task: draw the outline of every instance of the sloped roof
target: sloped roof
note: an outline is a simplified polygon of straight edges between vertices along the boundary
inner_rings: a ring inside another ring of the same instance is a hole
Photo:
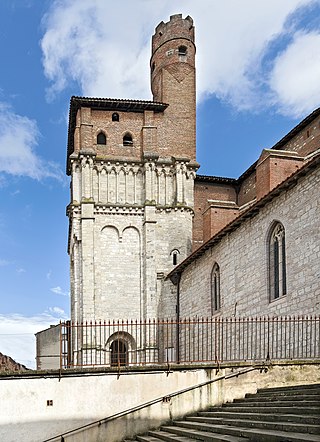
[[[232,221],[200,247],[196,250],[177,266],[167,275],[166,279],[170,278],[172,280],[177,279],[178,276],[181,275],[185,268],[189,266],[193,261],[201,256],[210,248],[218,243],[228,234],[234,231],[239,227],[248,219],[253,218],[266,205],[285,191],[292,188],[297,184],[298,180],[320,166],[320,154],[318,154],[301,168],[295,172],[266,195]]]
[[[320,107],[316,109],[304,119],[288,133],[281,139],[275,144],[270,148],[276,150],[281,150],[284,145],[285,145],[295,136],[308,125],[316,118],[320,115]],[[237,186],[241,184],[243,180],[253,173],[256,167],[258,161],[256,161],[237,178],[230,178],[213,176],[197,175],[196,180],[206,182],[204,181],[210,182],[230,184]]]

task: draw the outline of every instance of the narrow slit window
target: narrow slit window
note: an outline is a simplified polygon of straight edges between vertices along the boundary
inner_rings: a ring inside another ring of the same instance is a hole
[[[174,252],[172,256],[173,260],[173,265],[177,265],[177,252],[176,252],[175,253]]]
[[[172,258],[172,263],[175,267],[178,263],[178,256],[180,253],[178,249],[174,249],[170,254]]]

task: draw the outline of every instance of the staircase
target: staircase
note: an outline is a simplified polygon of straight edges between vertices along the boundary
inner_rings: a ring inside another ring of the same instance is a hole
[[[244,399],[237,399],[232,403],[228,403],[188,417],[183,420],[173,422],[169,425],[164,425],[157,431],[151,431],[146,435],[136,437],[136,441],[145,442],[158,442],[165,441],[184,442],[207,441],[227,441],[231,442],[244,441],[279,441],[283,442],[290,441],[309,441],[320,442],[320,384],[264,389],[259,389],[256,394],[247,394]]]

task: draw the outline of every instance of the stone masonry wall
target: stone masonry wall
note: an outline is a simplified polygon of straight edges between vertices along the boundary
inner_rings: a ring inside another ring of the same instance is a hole
[[[315,314],[319,312],[320,302],[319,273],[320,245],[319,239],[320,219],[320,168],[301,179],[292,189],[283,192],[264,207],[252,218],[246,220],[234,231],[225,237],[216,245],[208,250],[189,265],[182,274],[180,286],[180,316],[207,316],[211,313],[210,276],[213,265],[217,262],[220,267],[221,310],[217,315],[230,316]],[[268,284],[267,238],[270,227],[275,220],[281,222],[285,229],[286,239],[287,295],[271,302],[269,301]],[[168,286],[167,293],[171,292]]]

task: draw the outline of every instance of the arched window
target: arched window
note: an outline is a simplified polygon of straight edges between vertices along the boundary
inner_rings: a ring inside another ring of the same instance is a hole
[[[220,296],[220,270],[219,266],[216,262],[212,268],[211,275],[211,303],[212,315],[220,310],[221,303]]]
[[[182,45],[183,46],[179,46],[178,51],[178,55],[181,56],[186,56],[187,54],[187,47]]]
[[[123,137],[123,146],[131,146],[133,145],[133,141],[132,136],[131,134],[127,132]]]
[[[268,250],[269,272],[269,293],[271,301],[283,296],[286,295],[286,261],[285,230],[283,226],[279,221],[273,227],[270,232],[268,243]]]
[[[115,111],[112,115],[112,121],[119,122],[119,114],[116,112]]]
[[[174,249],[170,254],[172,257],[172,263],[174,266],[178,264],[178,256],[180,253],[178,249]]]
[[[99,134],[97,136],[97,144],[104,145],[106,145],[106,136],[103,132],[99,132]]]
[[[113,341],[110,347],[111,353],[111,366],[124,366],[128,364],[128,357],[127,344],[125,341],[117,339]]]

